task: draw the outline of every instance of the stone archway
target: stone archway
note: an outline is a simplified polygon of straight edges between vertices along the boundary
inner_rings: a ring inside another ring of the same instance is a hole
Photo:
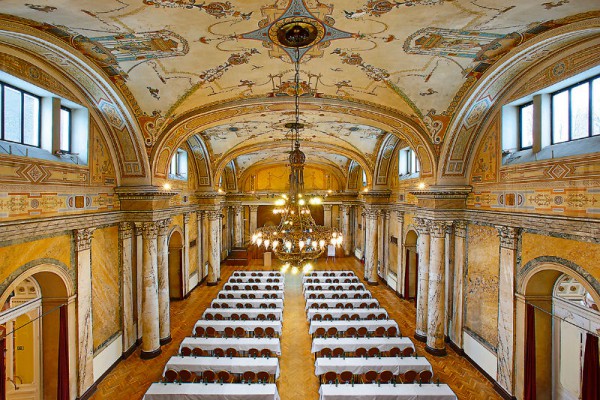
[[[169,251],[168,260],[169,282],[169,297],[172,299],[184,299],[183,266],[183,238],[181,233],[177,230],[173,230],[169,238],[169,245],[168,243]]]
[[[405,262],[404,267],[403,297],[407,300],[416,298],[417,291],[418,271],[418,265],[417,242],[418,235],[413,229],[407,232],[404,243],[405,252],[404,257]]]

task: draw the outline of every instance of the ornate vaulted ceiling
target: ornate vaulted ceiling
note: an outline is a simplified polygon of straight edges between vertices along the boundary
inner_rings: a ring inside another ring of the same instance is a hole
[[[314,46],[302,51],[300,86],[301,97],[309,100],[328,99],[384,110],[409,122],[427,134],[432,145],[442,141],[449,121],[462,96],[473,86],[486,70],[511,49],[538,34],[565,23],[563,18],[599,8],[596,0],[512,0],[501,2],[489,0],[424,0],[402,1],[374,0],[340,0],[325,2],[314,0],[244,0],[224,1],[164,0],[49,1],[26,3],[16,0],[3,0],[2,11],[9,18],[19,17],[36,29],[57,36],[100,66],[130,102],[150,148],[170,125],[183,115],[224,104],[244,106],[244,99],[290,99],[293,94],[293,64],[288,52],[274,43],[271,26],[286,14],[319,19],[321,40]],[[247,115],[242,120],[220,121],[185,133],[198,135],[204,140],[213,164],[234,161],[240,171],[267,160],[284,161],[281,156],[289,146],[283,125],[291,120],[292,101],[280,111]],[[306,125],[300,136],[320,161],[344,170],[353,159],[371,170],[386,132],[379,125],[348,114],[333,116],[301,104],[302,120]]]

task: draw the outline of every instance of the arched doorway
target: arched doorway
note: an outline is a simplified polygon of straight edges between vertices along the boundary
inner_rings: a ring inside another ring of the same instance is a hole
[[[404,256],[405,260],[403,294],[404,299],[412,299],[416,297],[417,290],[418,270],[417,240],[418,234],[413,230],[409,230],[406,236],[404,244],[405,252]]]
[[[567,399],[580,398],[581,376],[586,333],[591,332],[597,334],[600,327],[600,314],[597,306],[600,302],[598,290],[600,286],[594,278],[587,274],[580,274],[581,268],[565,260],[564,263],[552,262],[536,262],[535,260],[524,267],[517,297],[516,338],[516,360],[517,393],[522,394],[524,390],[526,334],[526,304],[532,305],[535,319],[535,375],[537,398]]]
[[[183,291],[183,239],[181,234],[178,230],[174,230],[171,234],[169,240],[168,270],[169,272],[169,295],[171,299],[183,299],[184,296]]]
[[[6,341],[5,372],[7,377],[6,388],[7,398],[19,400],[26,399],[49,399],[56,398],[58,379],[58,358],[61,307],[67,307],[67,338],[69,358],[69,392],[72,399],[77,396],[77,371],[76,308],[71,279],[64,268],[46,264],[33,267],[18,276],[9,284],[0,297],[2,308],[0,315],[0,325],[6,330]]]

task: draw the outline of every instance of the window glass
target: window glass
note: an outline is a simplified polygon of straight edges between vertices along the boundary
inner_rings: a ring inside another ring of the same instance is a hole
[[[24,98],[23,129],[23,143],[28,145],[39,146],[40,134],[40,102],[38,98],[27,94],[23,94]]]
[[[367,186],[367,178],[365,170],[364,172],[363,170],[362,181],[363,186]]]
[[[564,91],[557,94],[552,97],[552,142],[557,143],[564,142],[569,140],[569,91]]]
[[[589,136],[589,83],[586,82],[582,84],[574,87],[571,90],[571,140],[583,138]]]
[[[4,86],[4,102],[5,106],[4,111],[4,139],[7,140],[17,142],[21,142],[21,136],[22,128],[21,124],[22,120],[22,109],[21,92],[10,87]]]
[[[529,104],[520,108],[520,129],[521,133],[520,140],[520,148],[523,149],[531,147],[533,143],[533,104]]]
[[[187,153],[183,151],[179,153],[178,154],[179,158],[178,167],[178,174],[182,176],[187,176],[187,171],[188,167],[187,164]]]
[[[71,114],[70,110],[61,107],[60,114],[60,149],[64,151],[71,152]]]
[[[592,121],[591,125],[592,129],[592,135],[600,135],[600,78],[596,78],[593,82],[592,87]]]

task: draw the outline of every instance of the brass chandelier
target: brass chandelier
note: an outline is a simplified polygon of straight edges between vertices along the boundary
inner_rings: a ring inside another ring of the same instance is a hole
[[[289,157],[290,170],[289,179],[289,192],[275,202],[276,207],[273,212],[282,216],[278,226],[265,226],[257,229],[252,236],[251,241],[259,247],[263,245],[266,250],[271,250],[277,258],[285,263],[282,268],[284,272],[289,268],[296,274],[301,267],[305,273],[313,267],[307,261],[316,259],[323,253],[328,245],[340,246],[343,240],[342,234],[334,228],[329,228],[316,224],[311,214],[309,206],[321,204],[321,198],[304,195],[304,185],[303,172],[306,156],[300,149],[299,130],[305,126],[299,121],[299,99],[300,75],[299,71],[300,47],[307,47],[315,40],[311,30],[312,25],[302,22],[291,22],[280,28],[279,41],[287,46],[295,48],[295,75],[294,79],[295,87],[294,97],[295,107],[295,121],[285,125],[291,130],[291,149]]]

